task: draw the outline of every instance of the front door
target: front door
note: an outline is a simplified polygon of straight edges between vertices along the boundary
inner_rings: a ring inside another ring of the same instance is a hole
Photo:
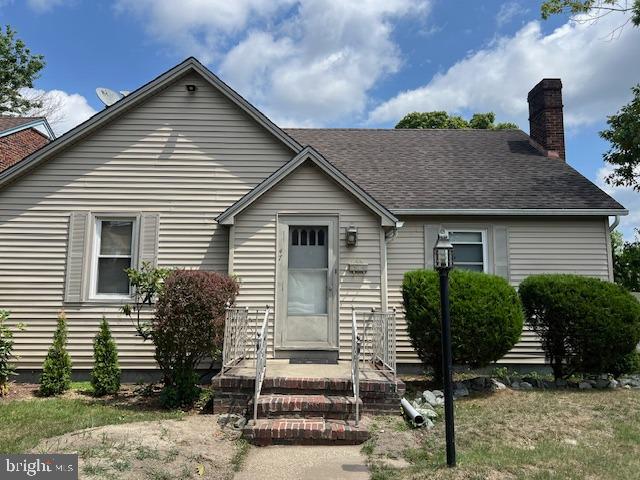
[[[276,337],[281,356],[304,356],[304,350],[327,351],[335,350],[337,346],[337,306],[336,219],[332,217],[316,217],[280,216],[278,223],[278,254],[276,328]]]

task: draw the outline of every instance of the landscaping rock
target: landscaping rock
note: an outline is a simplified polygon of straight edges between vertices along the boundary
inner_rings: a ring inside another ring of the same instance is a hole
[[[246,426],[247,422],[247,418],[243,417],[241,417],[233,424],[233,428],[237,430],[241,430]]]
[[[424,390],[422,394],[423,399],[430,405],[434,406],[436,401],[436,397],[431,391],[427,390]]]
[[[455,399],[456,398],[457,398],[469,396],[469,391],[466,386],[462,385],[457,385],[453,393]]]
[[[618,381],[614,379],[613,379],[611,380],[610,380],[608,385],[607,388],[611,389],[615,389],[619,387],[619,385],[620,385]]]
[[[217,423],[222,426],[225,426],[229,424],[233,425],[237,422],[243,417],[237,414],[228,413],[228,414],[220,414],[217,420]]]
[[[486,390],[490,388],[487,377],[477,377],[472,379],[469,383],[472,390],[478,391],[482,391]]]
[[[555,381],[555,386],[558,388],[565,388],[569,385],[568,384],[567,380],[563,379],[558,379],[556,380]]]
[[[511,384],[511,388],[515,390],[519,390],[520,388],[520,382],[517,381],[513,381]]]
[[[524,381],[519,384],[521,390],[530,390],[534,387],[533,386],[531,383]]]
[[[421,409],[416,409],[420,415],[421,415],[426,419],[436,419],[438,416],[437,411],[436,413],[433,409],[427,408],[419,408]]]
[[[578,388],[582,390],[588,389],[592,389],[593,388],[591,383],[588,381],[583,381],[578,384]]]
[[[437,398],[444,398],[444,393],[442,391],[438,390],[433,390],[432,392],[435,396]]]
[[[426,418],[425,417],[425,421],[423,425],[424,428],[429,429],[433,428],[435,426],[433,422],[430,419]]]
[[[604,389],[609,387],[610,382],[608,378],[600,378],[596,380],[595,384],[595,388],[600,389]]]
[[[505,384],[495,379],[491,379],[492,387],[493,390],[496,391],[504,390],[507,388]]]

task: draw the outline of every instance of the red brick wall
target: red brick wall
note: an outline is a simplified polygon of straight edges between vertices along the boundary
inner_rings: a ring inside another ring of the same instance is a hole
[[[562,90],[562,84],[560,79],[543,79],[528,93],[529,111],[530,133],[531,138],[547,150],[557,152],[561,159],[565,159],[565,151],[563,117]]]
[[[0,171],[4,170],[43,146],[49,143],[49,139],[34,129],[26,129],[5,137],[0,137]]]

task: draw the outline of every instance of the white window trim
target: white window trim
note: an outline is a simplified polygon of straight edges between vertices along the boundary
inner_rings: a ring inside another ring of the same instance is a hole
[[[129,301],[132,297],[132,289],[129,285],[129,294],[125,295],[119,294],[101,294],[97,292],[98,259],[100,250],[101,228],[103,221],[132,221],[131,256],[131,268],[137,268],[138,260],[138,245],[140,220],[138,215],[95,215],[92,217],[93,225],[93,238],[91,252],[91,265],[90,269],[89,298],[90,301]],[[121,259],[129,256],[120,256]],[[109,256],[115,258],[118,256]]]
[[[468,233],[480,233],[481,235],[483,260],[482,263],[484,273],[489,273],[488,258],[487,229],[469,228],[452,228],[448,229],[449,235],[453,232]],[[454,248],[456,244],[468,244],[477,245],[477,242],[451,242],[454,246]],[[469,262],[463,262],[466,263],[471,263]],[[455,263],[454,266],[455,269]]]

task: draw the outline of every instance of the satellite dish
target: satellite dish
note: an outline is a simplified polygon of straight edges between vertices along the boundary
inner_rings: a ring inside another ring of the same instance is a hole
[[[123,95],[110,89],[102,87],[96,88],[96,93],[98,97],[107,107],[112,105],[118,101],[123,98]]]

